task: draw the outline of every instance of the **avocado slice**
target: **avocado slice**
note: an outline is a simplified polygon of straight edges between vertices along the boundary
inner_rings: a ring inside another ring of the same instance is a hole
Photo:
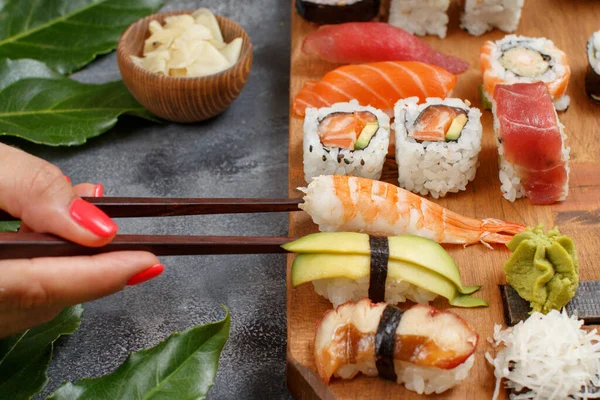
[[[361,132],[354,146],[354,150],[362,150],[366,148],[369,144],[372,138],[375,134],[379,128],[379,124],[376,120],[375,122],[368,122]]]
[[[389,236],[389,255],[390,261],[400,261],[414,264],[443,276],[454,284],[460,293],[469,294],[473,293],[480,289],[480,286],[463,287],[459,270],[450,255],[435,241],[412,235]],[[343,232],[322,232],[308,235],[282,246],[285,250],[296,253],[306,253],[359,255],[370,256],[369,236],[363,233]]]
[[[459,114],[458,116],[454,118],[445,136],[446,141],[452,141],[457,140],[461,135],[463,129],[468,121],[467,115],[463,114]]]
[[[480,85],[478,88],[478,90],[482,103],[482,107],[486,110],[492,110],[493,106],[491,102],[487,97],[484,91],[483,86],[484,85]]]
[[[291,278],[293,287],[309,282],[322,279],[343,278],[355,280],[368,276],[370,272],[370,255],[318,254],[299,254],[292,265]],[[423,288],[448,299],[451,305],[459,307],[474,307],[487,306],[488,304],[485,300],[472,297],[467,294],[460,293],[454,283],[437,273],[409,262],[390,260],[388,264],[388,277],[403,280],[419,287]]]

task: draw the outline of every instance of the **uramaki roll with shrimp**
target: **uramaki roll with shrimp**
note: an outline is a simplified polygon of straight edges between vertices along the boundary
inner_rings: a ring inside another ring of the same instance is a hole
[[[457,192],[466,189],[466,185],[475,178],[482,137],[481,113],[479,109],[470,107],[470,103],[454,98],[428,98],[425,103],[419,104],[418,98],[413,97],[397,101],[394,109],[395,119],[394,125],[396,149],[396,161],[398,165],[399,184],[403,188],[422,195],[431,194],[434,198],[443,197],[449,192]]]
[[[496,42],[486,41],[481,50],[480,61],[483,78],[483,87],[482,94],[484,98],[484,103],[491,104],[496,85],[501,84],[530,83],[541,81],[545,83],[552,98],[555,109],[559,111],[567,110],[571,100],[566,94],[568,84],[571,72],[566,54],[555,46],[551,40],[544,38],[535,38],[513,35],[509,35]]]
[[[389,117],[383,112],[372,107],[360,106],[356,100],[346,103],[337,103],[329,107],[306,109],[304,122],[303,159],[305,179],[308,183],[314,177],[325,174],[351,175],[376,179],[380,178],[388,149],[389,143],[390,126]]]

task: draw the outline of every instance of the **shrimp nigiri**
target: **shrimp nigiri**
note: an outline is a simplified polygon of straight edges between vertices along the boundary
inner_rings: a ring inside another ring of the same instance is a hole
[[[416,305],[404,311],[384,303],[374,303],[367,299],[363,299],[356,303],[349,302],[326,312],[317,328],[314,347],[315,361],[319,375],[325,383],[329,383],[332,376],[351,379],[360,372],[369,376],[379,376],[405,385],[407,389],[415,391],[421,394],[440,393],[454,386],[467,377],[474,360],[473,356],[479,339],[478,335],[466,322],[456,315],[447,311],[439,311],[429,306]]]
[[[408,191],[391,184],[364,178],[335,175],[323,175],[313,179],[307,188],[298,188],[305,193],[304,200],[300,207],[310,215],[321,231],[349,231],[388,236],[408,234],[424,237],[440,243],[447,243],[468,245],[480,242],[489,246],[489,243],[506,243],[512,239],[513,235],[526,229],[524,225],[488,218],[482,220],[468,217],[455,213]]]

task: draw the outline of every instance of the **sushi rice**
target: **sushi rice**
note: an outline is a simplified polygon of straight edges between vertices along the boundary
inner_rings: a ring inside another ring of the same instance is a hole
[[[518,173],[517,168],[514,164],[506,160],[504,156],[504,148],[500,138],[500,124],[496,113],[497,106],[496,102],[492,100],[492,112],[494,116],[494,121],[493,123],[499,157],[499,177],[501,184],[500,188],[505,199],[512,202],[525,196],[525,192]],[[566,175],[569,176],[570,171],[568,162],[570,158],[570,148],[565,145],[567,137],[564,131],[564,126],[556,116],[563,144],[562,149],[562,158],[565,162]],[[557,200],[562,202],[568,194],[568,181],[567,181],[563,197]]]
[[[461,28],[467,30],[471,35],[480,36],[489,31],[498,28],[506,32],[514,32],[518,27],[520,21],[524,0],[461,0],[464,4],[464,12],[461,16]]]
[[[381,177],[382,171],[389,145],[389,136],[390,126],[389,117],[381,111],[369,106],[361,106],[354,100],[348,103],[336,103],[330,107],[318,108],[307,108],[304,123],[303,159],[305,178],[307,182],[320,175],[349,175],[377,179]],[[351,113],[363,111],[369,112],[377,118],[378,128],[367,147],[362,150],[352,150],[334,147],[330,148],[323,145],[318,130],[320,122],[329,115],[335,113]]]
[[[479,109],[471,107],[460,99],[452,98],[443,99],[435,98],[428,98],[425,103],[419,105],[416,97],[398,101],[395,107],[395,121],[394,125],[396,144],[396,159],[398,166],[399,178],[399,186],[405,189],[421,195],[431,194],[435,198],[443,197],[449,192],[457,192],[461,190],[466,190],[466,185],[474,179],[478,165],[478,156],[480,152],[482,136],[481,113]],[[410,134],[421,112],[432,105],[444,105],[466,110],[468,121],[462,130],[460,137],[455,141],[443,141],[435,142],[415,140]]]
[[[332,302],[334,308],[349,301],[355,302],[363,298],[368,296],[369,284],[369,275],[355,280],[344,278],[322,279],[313,281],[314,288],[317,293]],[[408,300],[412,301],[416,303],[427,304],[435,299],[438,295],[427,290],[398,279],[388,277],[386,281],[385,296],[385,303],[394,304],[402,303]]]
[[[394,368],[397,372],[397,384],[404,384],[405,388],[420,394],[430,395],[434,393],[438,394],[447,391],[467,378],[474,363],[474,355],[471,355],[467,360],[455,368],[447,370],[439,368],[418,366],[408,362],[402,361],[394,361]],[[359,373],[373,377],[378,375],[378,371],[374,362],[365,362],[363,363],[346,365],[337,370],[334,376],[346,379],[351,379]]]
[[[447,33],[447,26],[449,19],[447,13],[450,4],[450,0],[392,0],[389,12],[389,24],[393,25],[413,34],[422,36],[427,35],[436,35],[443,39]]]

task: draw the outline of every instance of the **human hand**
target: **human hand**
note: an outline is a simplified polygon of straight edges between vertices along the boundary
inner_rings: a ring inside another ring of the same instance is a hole
[[[5,260],[0,261],[0,338],[48,321],[58,314],[64,307],[93,300],[120,291],[127,285],[135,285],[160,275],[164,268],[153,254],[145,252],[127,252],[123,251],[91,256]],[[108,244],[117,233],[118,227],[112,220],[96,207],[79,197],[102,196],[102,185],[82,184],[72,187],[69,181],[56,166],[14,148],[0,144],[0,208],[23,221],[20,232],[50,233],[85,246],[98,247]]]

